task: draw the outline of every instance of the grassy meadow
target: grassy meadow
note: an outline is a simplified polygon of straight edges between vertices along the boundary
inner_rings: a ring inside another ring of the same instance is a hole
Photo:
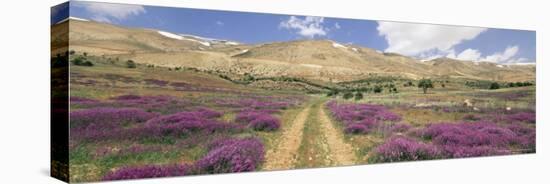
[[[378,77],[371,80],[352,83],[317,83],[301,79],[272,79],[278,82],[303,83],[314,86],[314,91],[279,88],[254,87],[254,82],[264,80],[245,75],[240,78],[229,78],[216,72],[182,67],[164,67],[135,63],[108,56],[88,56],[73,52],[70,57],[70,138],[69,145],[70,181],[78,182],[256,171],[366,164],[374,163],[534,153],[536,120],[535,116],[536,88],[534,84],[515,86],[501,80],[497,89],[467,85],[474,80],[465,79],[437,78],[430,79],[431,87],[424,93],[419,80],[399,79],[384,80]],[[82,61],[75,62],[76,57],[91,63],[86,64]]]

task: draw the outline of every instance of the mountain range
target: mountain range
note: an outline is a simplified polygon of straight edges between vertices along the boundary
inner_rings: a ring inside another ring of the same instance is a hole
[[[296,40],[292,41],[255,44],[249,44],[228,40],[207,38],[193,35],[171,33],[167,31],[141,28],[133,28],[92,21],[78,18],[69,18],[52,26],[52,52],[60,52],[68,49],[93,55],[115,57],[122,59],[130,59],[138,63],[166,67],[190,67],[208,71],[214,71],[231,74],[249,74],[261,77],[287,76],[327,82],[343,82],[363,79],[373,75],[380,76],[392,76],[411,79],[432,78],[447,78],[502,81],[530,81],[535,79],[536,65],[504,65],[495,63],[478,61],[464,61],[447,58],[441,58],[425,61],[395,53],[386,53],[373,49],[351,44],[344,44],[325,39]]]

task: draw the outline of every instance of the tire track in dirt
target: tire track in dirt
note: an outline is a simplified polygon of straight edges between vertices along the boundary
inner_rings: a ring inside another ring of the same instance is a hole
[[[291,126],[282,133],[281,139],[276,147],[266,153],[266,160],[263,166],[263,170],[277,170],[290,169],[294,168],[297,157],[298,150],[301,144],[303,135],[303,131],[305,123],[309,113],[310,113],[311,105],[309,105],[301,111],[296,117],[293,121]]]
[[[332,165],[335,166],[353,165],[355,160],[355,154],[351,145],[345,142],[342,132],[334,126],[331,120],[325,112],[324,104],[319,106],[318,115],[319,123],[321,123],[321,126],[329,148],[330,152],[329,158],[333,161]]]
[[[332,162],[330,157],[330,150],[325,136],[324,135],[324,130],[319,120],[319,114],[320,106],[322,105],[321,100],[316,100],[311,107],[310,111],[304,126],[303,132],[303,136],[301,144],[298,150],[298,154],[297,159],[295,164],[295,168],[314,168],[330,166]]]

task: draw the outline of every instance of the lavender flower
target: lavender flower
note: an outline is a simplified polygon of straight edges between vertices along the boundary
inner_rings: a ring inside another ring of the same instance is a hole
[[[280,121],[276,118],[270,115],[265,114],[260,116],[250,122],[249,126],[253,129],[259,131],[272,131],[277,130],[280,126]]]
[[[404,123],[398,123],[391,127],[391,131],[394,132],[400,132],[402,133],[408,131],[412,126],[408,124]]]
[[[70,117],[71,127],[80,127],[87,126],[91,124],[113,125],[118,126],[124,123],[134,123],[143,122],[148,120],[158,115],[159,114],[146,112],[141,109],[137,108],[91,108],[93,109],[80,110],[74,111],[70,113]]]
[[[246,138],[244,139],[230,139],[222,141],[216,141],[215,144],[210,146],[210,150],[206,156],[196,162],[195,166],[200,174],[207,173],[218,173],[241,172],[254,171],[264,160],[264,147],[260,140],[255,138]]]
[[[535,113],[525,112],[520,112],[515,114],[509,115],[505,118],[510,122],[522,122],[535,123],[536,121],[536,115]]]
[[[136,179],[147,178],[166,177],[181,176],[186,175],[189,170],[189,165],[178,165],[164,166],[146,165],[148,166],[134,167],[125,167],[109,173],[103,177],[103,180],[117,180]]]
[[[409,138],[401,137],[395,137],[391,138],[383,144],[379,146],[375,149],[376,154],[373,159],[376,162],[392,162],[405,161],[424,160],[440,158],[440,152],[435,146],[416,141]]]

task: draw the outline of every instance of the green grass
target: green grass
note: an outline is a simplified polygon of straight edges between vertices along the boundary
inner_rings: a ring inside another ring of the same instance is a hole
[[[304,126],[302,142],[298,150],[298,156],[295,168],[312,168],[319,167],[328,166],[329,162],[327,159],[328,151],[329,153],[327,142],[322,132],[320,123],[318,119],[318,114],[319,106],[322,104],[322,100],[316,100],[312,106],[309,114],[307,118]]]
[[[120,152],[112,153],[102,156],[96,158],[93,154],[95,148],[112,146],[112,143],[106,144],[91,144],[81,145],[70,151],[71,181],[75,182],[86,181],[97,181],[101,180],[101,177],[116,168],[131,166],[152,165],[174,164],[181,163],[190,163],[202,157],[206,152],[205,148],[198,146],[190,148],[179,148],[175,146],[164,147],[161,151],[146,151],[139,153],[124,153]],[[124,143],[120,143],[120,149],[124,148]]]
[[[228,99],[241,98],[242,94],[275,96],[294,95],[306,95],[304,91],[273,91],[254,88],[244,85],[235,84],[225,80],[214,74],[188,70],[170,71],[166,68],[160,67],[147,67],[140,65],[134,69],[126,68],[122,60],[113,64],[99,57],[94,57],[94,67],[71,66],[71,73],[77,74],[70,79],[81,82],[92,79],[98,83],[94,85],[70,84],[70,96],[75,96],[103,100],[116,96],[128,94],[145,95],[167,95],[193,101],[202,106],[226,113],[218,120],[231,123],[235,117],[235,113],[229,108],[219,107],[208,100],[215,99]],[[536,86],[494,90],[472,89],[463,85],[463,81],[452,79],[445,89],[438,86],[434,89],[430,89],[428,94],[422,94],[422,90],[416,87],[403,87],[399,80],[394,84],[398,87],[399,93],[390,94],[385,92],[380,94],[364,93],[364,97],[361,101],[347,100],[347,102],[380,104],[388,106],[390,110],[402,116],[403,121],[417,127],[423,127],[428,123],[461,120],[466,113],[445,113],[440,108],[460,106],[467,99],[474,101],[476,107],[487,108],[504,108],[508,107],[524,109],[534,108]],[[176,144],[186,138],[171,138],[133,141],[85,143],[71,148],[70,153],[71,182],[88,181],[99,181],[103,175],[120,167],[153,164],[165,164],[188,163],[195,161],[207,153],[204,147],[198,146],[187,148],[178,148]],[[344,100],[340,97],[327,98],[323,93],[316,95],[308,95],[312,102],[304,102],[301,106],[289,108],[276,115],[281,121],[282,125],[279,130],[272,132],[259,132],[248,130],[238,134],[230,135],[236,137],[259,137],[263,142],[267,151],[278,145],[283,131],[291,127],[293,121],[305,106],[313,103],[305,124],[302,141],[298,150],[296,168],[305,168],[320,167],[329,165],[327,159],[328,151],[327,144],[317,117],[319,108],[328,100]],[[347,143],[351,144],[358,158],[358,164],[368,163],[368,159],[375,147],[383,143],[387,137],[381,134],[351,135],[345,134],[344,138]],[[204,86],[234,90],[242,93],[199,91],[176,91],[172,86],[152,86],[145,83],[144,79],[153,79],[171,82],[185,82],[197,86]],[[94,156],[96,148],[115,147],[125,148],[134,143],[142,144],[148,146],[161,146],[164,150],[156,152],[146,152],[134,154],[113,154],[98,157]],[[498,96],[503,93],[527,93],[527,96],[511,101],[505,101]],[[409,108],[419,104],[429,104],[432,108]],[[343,125],[336,121],[332,121],[337,129],[343,132]],[[79,107],[70,107],[74,109]]]

